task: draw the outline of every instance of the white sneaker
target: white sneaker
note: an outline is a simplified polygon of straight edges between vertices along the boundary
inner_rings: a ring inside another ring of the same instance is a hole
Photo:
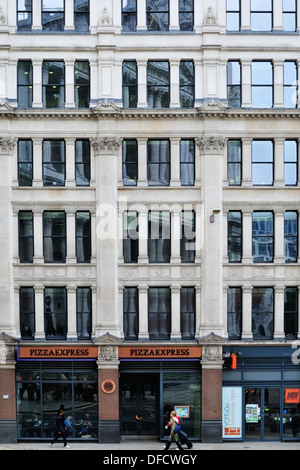
[[[70,448],[69,445],[67,445],[63,447],[65,448],[63,449],[69,449]]]
[[[54,448],[54,444],[53,443],[49,443],[49,446],[52,448]]]

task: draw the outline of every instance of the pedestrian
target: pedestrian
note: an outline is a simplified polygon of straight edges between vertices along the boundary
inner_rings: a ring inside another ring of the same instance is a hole
[[[175,431],[176,428],[179,424],[179,420],[175,413],[171,412],[170,416],[170,420],[167,426],[170,428],[170,435],[165,447],[165,451],[167,451],[170,447],[172,442],[176,443],[177,446],[180,451],[183,451],[183,449],[180,442],[179,436],[177,431]]]
[[[54,434],[54,438],[50,444],[48,444],[52,447],[54,447],[54,443],[61,437],[62,437],[64,445],[64,448],[70,448],[67,444],[66,435],[66,427],[64,421],[65,421],[64,410],[64,405],[61,405],[58,412],[56,420],[56,429]]]

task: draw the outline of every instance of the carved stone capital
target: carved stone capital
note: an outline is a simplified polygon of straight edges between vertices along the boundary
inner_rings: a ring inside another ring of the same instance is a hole
[[[17,141],[16,139],[12,139],[0,137],[0,154],[4,155],[11,154],[12,154],[13,151]]]
[[[105,154],[106,155],[118,155],[118,152],[121,145],[122,141],[121,139],[109,138],[94,138],[96,139],[91,139],[91,143],[96,154],[97,155]]]
[[[223,150],[226,145],[226,139],[222,138],[214,137],[201,137],[196,140],[198,146],[199,146],[201,154],[222,154]]]

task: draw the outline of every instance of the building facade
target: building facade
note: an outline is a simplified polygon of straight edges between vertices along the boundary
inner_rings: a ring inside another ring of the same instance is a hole
[[[300,4],[295,0],[121,0],[0,0],[0,189],[1,195],[0,268],[0,441],[51,440],[57,409],[63,403],[75,426],[69,438],[113,442],[129,437],[166,439],[164,425],[175,406],[192,441],[213,442],[231,439],[284,440],[299,439],[300,374],[299,361],[299,184],[299,113],[298,92]]]

